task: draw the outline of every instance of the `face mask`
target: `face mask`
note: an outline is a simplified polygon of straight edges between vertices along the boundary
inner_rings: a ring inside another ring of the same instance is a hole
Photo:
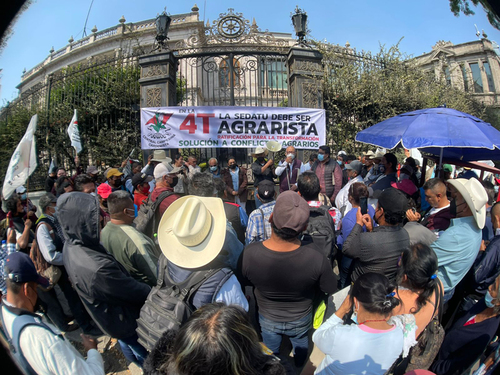
[[[324,154],[318,154],[318,160],[320,161],[324,161]]]
[[[149,194],[149,189],[150,191],[149,185],[144,187],[143,187],[141,192],[143,192],[141,193],[145,195]]]
[[[288,157],[291,158],[293,161],[295,158],[295,154],[291,153],[287,155],[287,159]]]
[[[217,166],[210,166],[210,171],[213,172],[217,171]]]
[[[126,212],[125,214],[129,217],[132,218],[135,218],[135,210],[133,209],[128,209],[127,207]],[[132,214],[126,213],[128,212],[132,212]]]
[[[379,172],[383,174],[384,172],[385,174],[385,166],[383,165],[379,165]]]
[[[257,158],[257,160],[259,163],[263,163],[265,159],[263,158],[265,157],[261,157]]]
[[[343,162],[339,160],[337,160],[337,162],[341,167],[343,163]]]
[[[488,290],[485,296],[485,303],[488,308],[491,308],[495,307],[495,303],[494,305],[493,302],[494,298],[493,298]]]
[[[500,228],[497,228],[495,232],[495,236],[496,236],[500,235]]]
[[[228,166],[230,167],[229,168],[234,170],[235,168],[236,170],[236,164],[232,164]]]
[[[173,179],[172,177],[172,183],[170,185],[171,188],[173,188],[177,185],[178,181],[178,177],[174,177]]]
[[[351,320],[357,325],[358,325],[357,314],[358,313],[354,312],[353,313],[351,317]]]

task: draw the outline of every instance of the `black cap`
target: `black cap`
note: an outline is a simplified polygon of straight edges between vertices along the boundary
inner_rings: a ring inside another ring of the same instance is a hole
[[[260,182],[259,183],[257,187],[257,191],[261,199],[267,200],[271,200],[274,196],[275,192],[275,186],[273,182],[268,180],[264,180]]]
[[[39,284],[43,287],[48,287],[50,284],[48,280],[38,274],[32,261],[28,255],[24,253],[18,252],[14,252],[9,255],[6,259],[5,266],[6,275],[8,279],[14,282],[19,283],[35,282]]]
[[[378,204],[383,208],[386,213],[393,214],[397,216],[401,214],[404,216],[408,208],[408,200],[404,193],[397,189],[393,188],[388,188],[383,190],[378,199]]]
[[[140,172],[134,175],[132,179],[132,184],[135,190],[137,187],[137,186],[146,182],[149,182],[153,180],[153,177],[144,173],[140,173]]]

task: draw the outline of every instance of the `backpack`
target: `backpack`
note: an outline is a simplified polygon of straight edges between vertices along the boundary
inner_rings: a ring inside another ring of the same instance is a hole
[[[149,351],[151,351],[164,332],[168,330],[172,330],[177,331],[180,327],[191,315],[196,309],[191,302],[194,295],[202,285],[207,280],[220,271],[220,268],[205,270],[195,271],[184,281],[180,283],[176,283],[169,278],[167,269],[168,265],[168,260],[162,255],[159,262],[159,272],[157,285],[152,288],[140,312],[136,330],[138,337],[138,342]],[[233,273],[229,272],[221,281],[213,295],[213,300],[223,284]],[[164,285],[164,279],[165,275],[170,283],[170,285]]]
[[[149,196],[146,202],[141,205],[137,216],[134,220],[134,224],[136,229],[140,232],[144,234],[155,241],[155,244],[157,240],[154,235],[156,234],[158,225],[157,221],[157,210],[164,199],[175,193],[171,191],[165,191],[160,194],[154,202],[151,200],[151,196]]]
[[[56,333],[42,321],[40,317],[35,314],[29,313],[24,313],[16,317],[13,322],[12,329],[12,337],[9,337],[5,325],[2,313],[0,311],[1,320],[5,337],[8,343],[10,351],[15,362],[23,371],[26,375],[36,375],[37,373],[31,366],[22,352],[20,346],[20,338],[22,330],[25,328],[32,325],[42,327],[64,340],[64,337],[60,334]]]
[[[302,240],[305,244],[314,243],[319,251],[327,257],[332,265],[337,252],[336,242],[335,227],[333,219],[330,214],[328,207],[323,205],[319,207],[310,207],[310,215],[307,229],[302,234]]]

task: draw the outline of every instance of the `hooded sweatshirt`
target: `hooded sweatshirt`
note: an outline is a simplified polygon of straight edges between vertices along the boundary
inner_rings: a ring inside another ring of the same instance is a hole
[[[68,194],[64,194],[57,200],[58,212],[58,219],[61,224],[65,239],[63,254],[64,265],[80,298],[91,316],[102,331],[114,338],[125,339],[134,335],[140,310],[146,299],[150,290],[149,286],[132,278],[125,269],[99,242],[100,235],[99,220],[99,204],[97,198],[89,194],[78,192],[73,192]]]

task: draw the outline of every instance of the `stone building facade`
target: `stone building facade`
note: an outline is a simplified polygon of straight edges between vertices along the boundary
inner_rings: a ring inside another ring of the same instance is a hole
[[[497,44],[485,38],[479,40],[455,45],[451,42],[439,41],[432,47],[432,51],[424,54],[415,58],[417,64],[430,74],[434,74],[439,79],[445,79],[450,85],[470,92],[486,105],[493,106],[500,108],[500,58]]]

